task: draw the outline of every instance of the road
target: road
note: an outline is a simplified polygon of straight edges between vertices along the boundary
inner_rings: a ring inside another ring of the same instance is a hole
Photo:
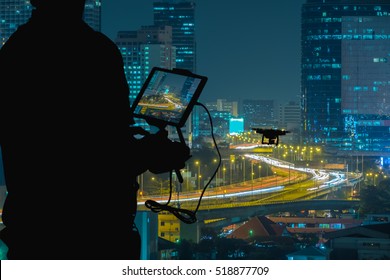
[[[246,154],[245,157],[258,161],[263,161],[270,165],[273,171],[274,175],[246,181],[240,183],[207,189],[202,198],[201,207],[214,208],[221,208],[223,205],[244,204],[260,204],[278,201],[289,201],[311,199],[332,191],[347,184],[361,179],[361,174],[351,173],[347,176],[345,172],[296,167],[291,163],[273,158],[251,154]],[[196,191],[178,194],[174,194],[170,203],[174,204],[179,202],[182,207],[195,207],[197,204],[201,195],[201,191]],[[144,208],[144,202],[148,199],[154,200],[160,203],[166,203],[169,197],[153,196],[144,197],[140,196],[138,199],[138,208]]]

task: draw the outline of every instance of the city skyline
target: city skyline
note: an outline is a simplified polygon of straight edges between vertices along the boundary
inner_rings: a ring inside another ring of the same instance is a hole
[[[141,235],[141,259],[313,259],[311,252],[296,251],[298,248],[320,251],[320,259],[389,259],[390,146],[387,143],[389,138],[390,117],[387,97],[390,84],[387,60],[390,48],[389,9],[390,0],[377,0],[379,4],[362,3],[364,0],[283,0],[273,4],[272,1],[190,0],[89,1],[90,7],[99,7],[97,20],[99,30],[108,36],[120,50],[130,92],[137,96],[151,65],[175,69],[176,62],[191,61],[184,56],[177,56],[180,43],[192,42],[192,14],[182,13],[179,6],[156,5],[153,13],[153,3],[196,2],[196,47],[192,53],[192,45],[181,44],[184,54],[197,54],[196,73],[210,79],[199,101],[207,106],[210,112],[195,109],[189,126],[184,128],[185,141],[190,145],[191,155],[174,177],[148,170],[137,176],[137,212],[135,224]],[[255,127],[278,127],[292,133],[274,143]],[[8,196],[0,153],[0,203]],[[167,109],[179,104],[164,87],[164,102],[156,104]],[[0,22],[15,27],[12,16],[20,11],[5,0],[9,17]],[[168,19],[168,25],[178,26],[175,36],[172,27],[156,24],[157,17]],[[196,220],[189,220],[179,213],[190,210]],[[163,242],[172,241],[172,250],[161,250]],[[99,93],[101,91],[88,86],[83,92]],[[50,180],[50,175],[59,176],[48,168],[43,169]],[[259,220],[270,231],[257,230]],[[0,242],[0,258],[6,251]],[[235,242],[233,251],[223,250]],[[210,134],[210,126],[215,128],[216,141],[213,133]],[[74,163],[72,169],[85,171]],[[72,173],[62,174],[60,177],[66,179]],[[100,50],[92,57],[99,59]],[[96,122],[104,130],[104,122]],[[350,149],[354,142],[358,149]],[[185,227],[194,221],[194,227]],[[161,77],[154,80],[167,82]],[[176,79],[172,88],[177,87]]]
[[[234,0],[218,1],[195,0],[196,6],[195,14],[197,53],[197,73],[209,77],[209,81],[200,98],[201,101],[210,101],[219,98],[240,101],[247,99],[272,99],[283,104],[289,101],[299,101],[300,89],[300,9],[305,0],[293,1],[282,0],[278,2],[249,0],[241,1],[239,7]],[[138,30],[141,26],[153,24],[153,3],[157,0],[133,1],[102,1],[102,30],[110,39],[115,40],[118,31]]]

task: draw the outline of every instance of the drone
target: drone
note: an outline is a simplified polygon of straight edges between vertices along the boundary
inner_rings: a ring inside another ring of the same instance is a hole
[[[285,130],[271,129],[254,128],[250,129],[253,130],[257,133],[259,133],[263,134],[262,139],[262,144],[275,145],[276,147],[279,143],[279,136],[284,135],[285,135],[290,132]]]

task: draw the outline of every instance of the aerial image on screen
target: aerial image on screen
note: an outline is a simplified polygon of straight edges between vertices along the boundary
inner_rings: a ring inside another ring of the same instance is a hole
[[[160,71],[156,71],[150,80],[135,110],[136,114],[142,115],[150,117],[175,124],[179,123],[201,80],[197,78],[171,73]]]

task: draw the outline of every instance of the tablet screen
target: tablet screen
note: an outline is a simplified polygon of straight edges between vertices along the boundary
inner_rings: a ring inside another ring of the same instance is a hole
[[[133,116],[145,119],[149,124],[158,125],[172,125],[178,127],[182,127],[185,123],[194,105],[197,101],[202,90],[207,80],[206,77],[194,74],[190,72],[176,69],[172,70],[156,67],[154,67],[150,73],[141,90],[133,104],[132,109]]]

